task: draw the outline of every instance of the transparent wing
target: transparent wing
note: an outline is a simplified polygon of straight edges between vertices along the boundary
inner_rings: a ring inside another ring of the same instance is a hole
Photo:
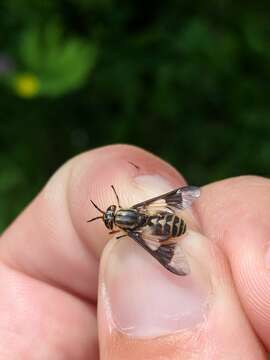
[[[179,242],[174,239],[165,240],[149,235],[146,230],[145,232],[137,231],[127,230],[127,234],[140,245],[157,260],[168,270],[173,273],[180,276],[186,275],[190,273],[190,269],[186,259]]]
[[[166,208],[175,208],[181,210],[185,209],[191,206],[194,200],[198,199],[200,196],[200,188],[195,186],[183,186],[185,187],[178,188],[172,191],[134,205],[133,208],[143,211],[147,209],[150,211],[159,208],[159,209]]]

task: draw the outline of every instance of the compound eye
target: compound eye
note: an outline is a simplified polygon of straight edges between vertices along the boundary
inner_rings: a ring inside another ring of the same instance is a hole
[[[112,206],[108,206],[110,207],[106,210],[109,211],[115,212],[116,208],[116,206],[114,205],[110,205]]]
[[[105,222],[105,226],[109,229],[111,229],[111,221],[107,220]]]

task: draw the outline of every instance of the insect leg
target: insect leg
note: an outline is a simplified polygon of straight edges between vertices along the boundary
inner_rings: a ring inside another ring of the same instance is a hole
[[[113,234],[118,233],[121,231],[119,230],[113,230],[109,232],[109,234]]]
[[[119,239],[129,235],[125,234],[122,234],[124,235],[117,236],[116,239]]]
[[[111,185],[111,187],[116,197],[119,208],[121,208],[121,207],[118,195],[113,185]]]

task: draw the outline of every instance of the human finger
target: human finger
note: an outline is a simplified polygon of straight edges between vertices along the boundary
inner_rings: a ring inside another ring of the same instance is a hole
[[[79,359],[88,358],[96,359],[97,354],[96,302],[99,256],[108,238],[102,223],[96,222],[89,224],[85,221],[96,214],[96,209],[90,206],[90,198],[103,207],[115,201],[110,186],[112,182],[117,188],[129,183],[139,170],[132,163],[141,163],[144,169],[140,173],[153,172],[157,162],[162,173],[162,162],[155,157],[137,148],[125,146],[109,146],[85,153],[69,161],[51,178],[43,190],[3,234],[0,243],[0,285],[1,289],[0,306],[1,325],[0,334],[3,349],[10,359],[20,355],[35,358],[43,354],[48,358],[58,358],[60,349],[67,357]],[[175,171],[166,167],[166,177]]]
[[[98,316],[99,322],[100,353],[102,360],[127,359],[131,360],[141,358],[149,360],[154,359],[239,359],[266,359],[265,351],[254,333],[242,308],[235,290],[229,267],[224,256],[217,246],[207,237],[203,235],[196,212],[189,211],[182,215],[189,226],[188,234],[182,238],[181,243],[186,254],[191,268],[191,275],[180,277],[170,273],[147,253],[129,238],[115,239],[106,246],[102,259],[100,273]],[[184,183],[179,178],[172,182],[165,178],[150,175],[138,177],[124,190],[133,197],[124,205],[134,204],[134,195],[138,196],[138,187],[144,194],[144,199],[160,194]]]
[[[269,351],[270,349],[270,340],[269,336],[270,328],[270,254],[269,241],[270,229],[268,215],[270,211],[270,180],[265,178],[253,176],[243,176],[218,182],[205,187],[201,201],[198,205],[199,214],[203,228],[208,237],[212,239],[221,247],[229,259],[236,288],[247,315],[254,329]]]

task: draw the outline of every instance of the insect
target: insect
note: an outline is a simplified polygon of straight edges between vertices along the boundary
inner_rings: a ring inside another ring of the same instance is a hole
[[[110,185],[116,197],[118,206],[114,205],[110,205],[105,212],[102,210],[91,200],[92,205],[103,214],[87,221],[90,222],[94,221],[98,219],[102,219],[106,227],[110,230],[109,234],[124,232],[117,239],[128,236],[134,240],[164,266],[169,271],[177,275],[186,275],[191,272],[180,244],[179,237],[185,233],[187,228],[186,224],[183,219],[176,214],[176,210],[183,210],[191,206],[193,201],[200,197],[200,189],[195,186],[186,186],[178,188],[169,192],[134,205],[129,208],[123,208],[120,204],[118,195],[113,185]]]

